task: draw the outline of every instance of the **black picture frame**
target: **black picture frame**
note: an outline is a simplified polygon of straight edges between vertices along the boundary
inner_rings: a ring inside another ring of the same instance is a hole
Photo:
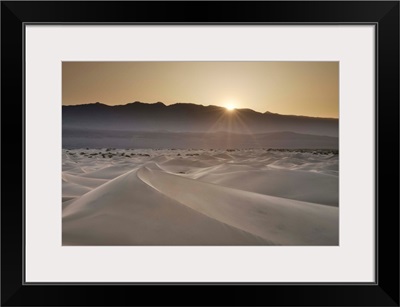
[[[1,179],[1,305],[9,306],[90,306],[181,305],[292,306],[399,306],[399,1],[343,1],[339,2],[321,1],[272,2],[266,1],[245,2],[237,1],[172,2],[96,1],[44,1],[40,2],[2,1],[1,9]],[[99,24],[104,23],[116,23],[201,24],[205,23],[220,24],[282,24],[373,24],[376,30],[376,157],[376,282],[363,284],[341,283],[301,284],[272,283],[224,284],[212,283],[134,284],[25,284],[23,275],[24,269],[23,211],[25,182],[24,177],[24,144],[25,140],[24,123],[24,26],[30,23],[56,24],[83,23]]]

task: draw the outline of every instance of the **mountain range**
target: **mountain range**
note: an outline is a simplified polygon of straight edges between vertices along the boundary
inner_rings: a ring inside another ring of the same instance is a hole
[[[338,149],[338,119],[288,115],[284,115],[268,112],[262,113],[249,109],[236,109],[230,112],[225,108],[211,105],[207,106],[185,103],[179,103],[168,106],[160,102],[151,104],[139,102],[135,102],[124,105],[110,106],[98,102],[96,103],[62,107],[63,148],[74,148],[89,147],[93,148],[106,147],[129,148],[283,148],[321,148]]]
[[[288,131],[300,133],[331,136],[338,137],[338,119],[287,115],[282,115],[268,112],[262,113],[249,109],[236,109],[231,112],[222,107],[212,105],[208,106],[186,103],[178,103],[168,106],[160,102],[149,104],[136,101],[125,105],[111,106],[97,102],[97,103],[62,107],[62,122],[63,128],[95,129],[108,130],[141,131],[194,132],[228,132],[245,134],[254,133],[263,133],[283,131]]]

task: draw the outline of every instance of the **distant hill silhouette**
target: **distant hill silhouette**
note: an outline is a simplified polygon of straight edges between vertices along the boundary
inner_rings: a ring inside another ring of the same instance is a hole
[[[63,131],[78,129],[79,131],[92,130],[113,131],[117,130],[135,132],[178,132],[185,133],[226,132],[242,134],[266,133],[284,131],[289,131],[302,134],[320,135],[338,137],[338,119],[287,115],[282,115],[268,112],[260,113],[250,109],[237,109],[229,113],[225,108],[216,106],[206,106],[187,103],[178,103],[167,106],[161,102],[150,104],[136,101],[125,105],[109,106],[98,102],[89,104],[62,107],[62,119]]]

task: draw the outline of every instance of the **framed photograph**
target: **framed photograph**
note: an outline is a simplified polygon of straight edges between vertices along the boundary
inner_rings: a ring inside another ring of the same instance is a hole
[[[183,246],[238,246],[339,246],[339,175],[338,132],[339,62],[308,61],[173,61],[87,62],[62,62],[62,246]],[[269,108],[308,115],[285,115],[264,110],[267,102]],[[162,102],[129,102],[132,94],[144,101],[165,97]],[[215,103],[208,105],[177,101],[209,101]],[[107,102],[86,103],[102,98]],[[318,117],[311,117],[312,112],[321,112]]]
[[[187,2],[124,1],[120,2],[6,2],[1,2],[2,48],[2,132],[1,304],[5,306],[247,305],[302,306],[399,306],[399,1],[331,2],[327,1]]]

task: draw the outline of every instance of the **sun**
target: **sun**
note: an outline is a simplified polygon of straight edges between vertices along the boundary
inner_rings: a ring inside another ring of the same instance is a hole
[[[229,104],[230,105],[226,105],[225,108],[229,111],[231,112],[235,110],[235,107],[233,105]]]

